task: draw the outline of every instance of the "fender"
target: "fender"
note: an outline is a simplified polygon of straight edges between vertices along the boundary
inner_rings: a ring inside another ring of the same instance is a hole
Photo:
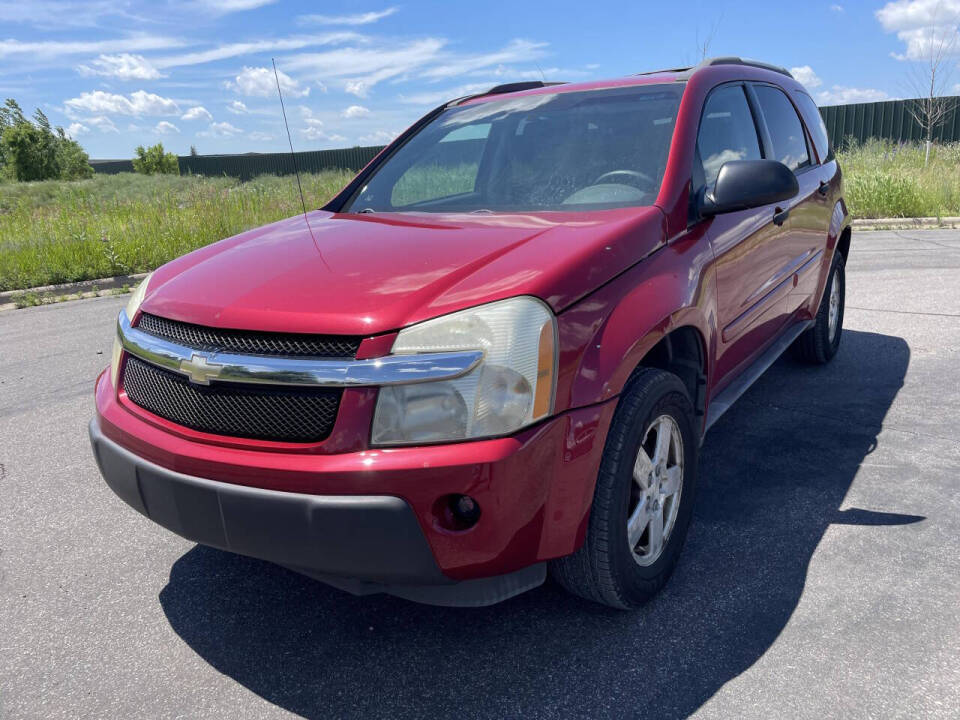
[[[831,218],[826,246],[825,260],[821,265],[817,288],[811,300],[811,304],[806,308],[807,314],[810,318],[815,317],[825,291],[829,273],[838,246],[839,240],[845,230],[851,227],[852,220],[842,196],[835,204]],[[839,185],[839,167],[834,181]]]
[[[699,333],[703,346],[709,394],[710,371],[717,341],[715,335],[716,297],[714,257],[704,228],[692,228],[628,271],[567,310],[559,318],[560,343],[561,353],[579,352],[579,362],[568,363],[566,357],[560,362],[561,367],[575,367],[569,376],[558,378],[557,409],[574,408],[602,402],[619,395],[631,375],[647,353],[667,334],[680,327],[691,326]]]

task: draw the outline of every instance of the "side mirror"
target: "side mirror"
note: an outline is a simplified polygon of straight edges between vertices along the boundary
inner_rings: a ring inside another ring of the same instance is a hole
[[[739,160],[726,162],[720,169],[714,188],[705,194],[699,208],[702,217],[758,207],[790,199],[798,194],[799,186],[794,173],[783,163],[773,160]]]

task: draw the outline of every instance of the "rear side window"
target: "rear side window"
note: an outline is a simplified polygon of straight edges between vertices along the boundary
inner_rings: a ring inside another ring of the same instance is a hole
[[[795,98],[805,119],[818,155],[823,163],[833,158],[830,151],[828,133],[822,116],[817,106],[811,97],[804,93],[796,93]]]
[[[720,169],[724,163],[734,160],[761,160],[761,151],[755,124],[742,86],[732,85],[713,90],[705,104],[701,120],[697,143],[697,150],[703,170],[703,186],[709,189],[713,187]]]
[[[792,104],[784,92],[774,87],[761,85],[755,87],[756,95],[770,134],[773,146],[773,158],[785,164],[791,169],[796,170],[810,164],[806,141],[801,122]]]

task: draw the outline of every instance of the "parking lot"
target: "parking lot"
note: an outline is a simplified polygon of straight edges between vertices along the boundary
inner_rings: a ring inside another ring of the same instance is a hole
[[[102,298],[0,313],[0,717],[279,717],[291,713],[313,717],[545,717],[584,715],[607,717],[957,717],[960,696],[960,231],[855,232],[851,254],[843,344],[831,366],[812,368],[782,358],[711,431],[703,448],[700,493],[682,564],[665,591],[641,612],[621,614],[572,598],[551,584],[494,607],[473,610],[426,607],[383,596],[356,598],[266,563],[196,546],[154,525],[118,500],[99,478],[86,436],[95,375],[109,362],[115,317],[126,298]]]

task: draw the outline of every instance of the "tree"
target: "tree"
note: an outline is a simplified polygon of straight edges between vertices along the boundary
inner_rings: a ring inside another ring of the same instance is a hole
[[[199,154],[195,146],[196,145],[191,145],[190,148],[190,155],[191,157],[195,157],[199,155]]]
[[[923,30],[923,41],[917,57],[908,75],[908,83],[915,99],[907,105],[907,110],[922,128],[925,144],[925,167],[927,166],[934,134],[950,113],[950,106],[943,94],[949,82],[953,64],[950,57],[957,49],[959,16],[950,18],[943,16],[942,7],[939,2],[933,13],[929,27]]]
[[[66,135],[62,128],[58,127],[57,132],[58,143],[57,148],[57,159],[60,170],[60,178],[64,180],[73,180],[93,177],[94,172],[87,154],[77,142]]]
[[[161,142],[147,149],[142,146],[136,148],[137,157],[132,160],[134,170],[139,173],[149,175],[156,174],[179,174],[178,158],[175,153],[166,153]]]
[[[93,171],[89,164],[87,155],[78,143],[68,137],[61,127],[53,128],[49,120],[41,110],[36,110],[32,121],[26,117],[14,99],[8,99],[0,111],[0,174],[21,181],[45,180],[58,178],[74,179],[92,176]]]

